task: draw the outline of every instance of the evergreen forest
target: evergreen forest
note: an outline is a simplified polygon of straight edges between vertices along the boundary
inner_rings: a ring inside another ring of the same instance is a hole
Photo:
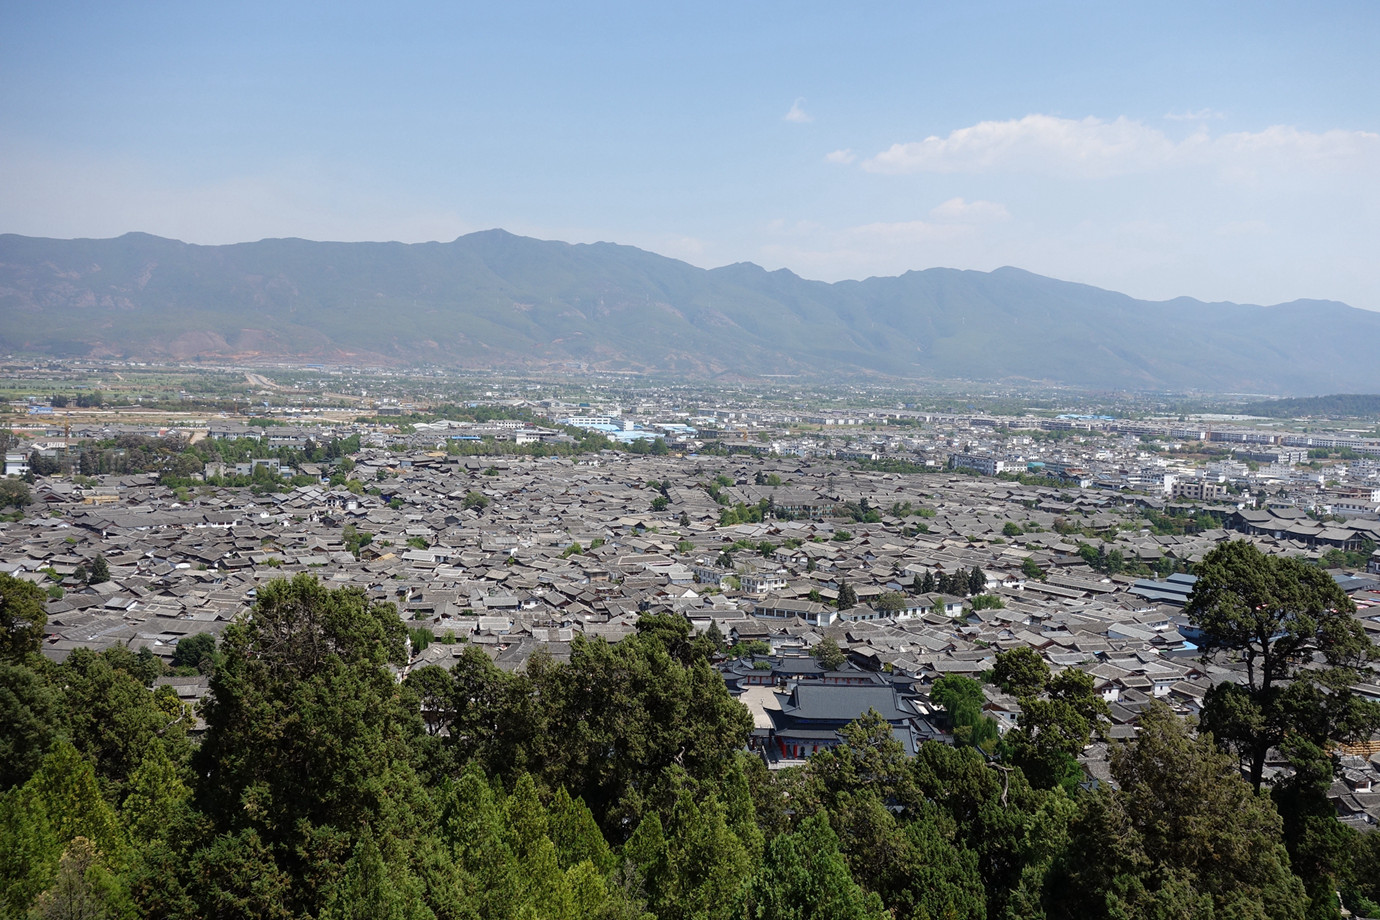
[[[1111,783],[1089,783],[1072,759],[1105,725],[1104,706],[1081,671],[1050,676],[1034,653],[1004,653],[991,679],[1023,699],[1022,723],[1000,740],[985,728],[973,686],[947,679],[935,695],[953,716],[958,744],[925,743],[909,758],[881,716],[867,714],[845,729],[843,743],[796,768],[772,771],[746,749],[753,723],[712,665],[723,643],[672,614],[645,614],[635,634],[616,644],[576,637],[568,662],[538,652],[518,674],[501,671],[479,647],[467,646],[452,670],[424,666],[399,679],[407,660],[407,632],[392,604],[303,575],[262,586],[250,614],[227,628],[218,644],[199,639],[184,665],[210,673],[211,695],[195,713],[167,687],[151,690],[163,662],[125,649],[75,651],[59,665],[39,655],[44,599],[34,586],[0,574],[0,917],[507,920],[521,918],[703,918],[707,920],[976,920],[1004,918],[1318,918],[1339,916],[1338,892],[1361,914],[1380,912],[1380,833],[1362,834],[1339,822],[1326,797],[1333,761],[1301,731],[1280,736],[1299,766],[1290,781],[1257,788],[1247,777],[1255,748],[1218,742],[1160,704],[1145,709],[1135,739],[1111,745]]]

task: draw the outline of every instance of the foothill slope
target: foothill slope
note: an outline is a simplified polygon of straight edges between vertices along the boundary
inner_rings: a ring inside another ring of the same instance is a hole
[[[1380,366],[1362,359],[1366,343],[1380,342],[1380,314],[1320,300],[1265,306],[1207,304],[1187,298],[1155,303],[1009,268],[981,272],[936,268],[890,277],[828,284],[744,263],[707,270],[627,246],[539,241],[492,229],[445,243],[336,243],[286,239],[203,247],[136,233],[109,240],[56,240],[0,235],[0,348],[19,353],[147,359],[328,362],[405,366],[620,371],[706,378],[776,374],[1029,382],[1112,388],[1299,394],[1380,389]]]

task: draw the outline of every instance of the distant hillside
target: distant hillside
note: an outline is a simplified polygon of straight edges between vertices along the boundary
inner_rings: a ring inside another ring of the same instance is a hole
[[[938,269],[829,285],[743,263],[708,271],[627,246],[538,241],[494,230],[464,236],[450,243],[326,243],[289,239],[221,246],[195,246],[138,233],[110,240],[56,240],[0,235],[0,349],[27,353],[253,361],[274,359],[528,369],[562,366],[702,377],[791,373],[818,377],[863,374],[916,378],[1021,381],[1099,387],[1298,394],[1361,388],[1380,390],[1380,362],[1363,360],[1380,345],[1380,315],[1333,302],[1303,301],[1269,307],[1201,303],[1187,298],[1156,303],[1006,268],[989,273]]]
[[[1241,406],[1238,411],[1244,414],[1274,418],[1295,418],[1314,417],[1337,418],[1380,418],[1380,395],[1350,394],[1337,394],[1324,396],[1258,401]]]

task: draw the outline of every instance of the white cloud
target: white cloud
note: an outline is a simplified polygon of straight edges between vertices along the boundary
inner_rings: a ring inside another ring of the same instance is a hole
[[[803,97],[794,100],[788,112],[783,116],[783,120],[790,122],[803,124],[813,122],[813,116],[804,111],[802,107]]]
[[[922,141],[896,144],[863,163],[864,169],[879,173],[900,174],[922,172],[973,173],[1012,168],[1024,170],[1090,172],[1096,174],[1112,174],[1142,168],[1172,156],[1175,145],[1159,131],[1123,117],[1108,123],[1092,117],[1076,120],[1044,115],[1030,115],[1018,120],[983,122],[951,132],[947,137],[931,136]]]
[[[945,137],[931,136],[921,141],[896,144],[861,163],[866,171],[885,174],[1022,172],[1084,177],[1103,177],[1143,173],[1173,167],[1210,167],[1237,176],[1268,170],[1320,169],[1374,171],[1380,163],[1380,134],[1336,129],[1316,134],[1287,126],[1273,126],[1258,132],[1238,132],[1212,137],[1203,128],[1179,141],[1146,124],[1123,117],[1108,122],[1091,116],[1080,120],[1038,114],[1007,121],[988,121],[953,131]]]
[[[1380,166],[1380,134],[1360,131],[1332,130],[1320,133],[1305,132],[1289,126],[1273,126],[1256,133],[1243,132],[1226,134],[1212,142],[1214,152],[1224,159],[1230,157],[1243,158],[1288,168],[1295,163],[1343,169],[1359,166],[1374,174]]]
[[[1010,219],[1010,215],[1006,207],[999,203],[980,200],[969,202],[960,197],[954,197],[931,209],[930,216],[938,220],[966,223],[983,223]]]
[[[1374,271],[1374,243],[1380,211],[1380,135],[1371,131],[1306,129],[1288,124],[1231,132],[1209,118],[1147,121],[1032,115],[1024,118],[967,125],[959,130],[858,155],[846,148],[824,158],[875,180],[840,193],[847,211],[819,209],[810,215],[825,225],[812,232],[769,236],[754,258],[771,267],[788,267],[805,276],[829,280],[887,275],[933,266],[986,270],[1004,264],[1154,300],[1189,295],[1202,299],[1271,304],[1302,297],[1338,300],[1380,310],[1380,285]],[[878,180],[909,173],[910,181]]]

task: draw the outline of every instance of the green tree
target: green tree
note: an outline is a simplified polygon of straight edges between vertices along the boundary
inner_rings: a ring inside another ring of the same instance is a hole
[[[1136,741],[1112,749],[1112,771],[1119,791],[1094,799],[1076,831],[1074,845],[1048,888],[1055,917],[1165,916],[1160,912],[1175,904],[1175,916],[1301,918],[1307,902],[1301,883],[1291,872],[1281,837],[1281,821],[1268,797],[1255,794],[1206,734],[1193,738],[1184,723],[1158,701],[1143,710]]]
[[[983,714],[983,707],[986,701],[980,684],[975,680],[959,675],[946,675],[933,682],[930,694],[932,700],[942,706],[949,717],[956,744],[985,748],[988,752],[995,748],[998,732],[995,720]]]
[[[203,675],[213,673],[217,656],[215,635],[208,633],[202,633],[185,637],[177,643],[171,663],[176,667],[195,669]]]
[[[119,809],[123,823],[133,842],[142,846],[165,839],[185,824],[191,792],[183,778],[183,772],[169,757],[164,746],[160,744],[149,746],[141,762],[130,776],[127,794]]]
[[[968,574],[965,595],[973,595],[980,594],[986,589],[987,581],[985,574],[981,571],[979,567],[974,566]]]
[[[847,581],[842,581],[839,586],[836,602],[836,609],[845,610],[857,605],[858,599],[855,591]]]
[[[527,769],[539,736],[544,730],[541,703],[528,675],[504,673],[479,647],[468,645],[451,669],[453,685],[449,707],[450,723],[445,743],[458,767],[473,762],[498,775],[513,776]],[[538,658],[536,670],[541,671],[542,663]]]
[[[30,668],[0,659],[0,792],[25,783],[38,767],[62,728],[59,722],[59,695]]]
[[[684,770],[692,781],[701,782],[717,777],[745,744],[752,727],[750,714],[728,694],[721,676],[703,658],[684,665],[673,659],[660,639],[638,634],[613,645],[576,636],[568,665],[556,665],[547,658],[534,656],[527,667],[539,709],[531,720],[541,726],[532,739],[531,758],[549,787],[565,786],[572,795],[582,798],[611,837],[619,841],[643,814],[658,783],[671,772]]]
[[[565,871],[583,862],[588,862],[603,872],[607,872],[613,868],[614,858],[592,813],[582,801],[572,798],[564,787],[559,787],[554,795],[549,811],[549,835],[555,847],[559,865]]]
[[[1035,650],[1027,646],[1022,646],[997,654],[991,681],[1005,692],[1019,699],[1038,696],[1043,693],[1050,678],[1048,665]]]
[[[90,571],[88,583],[92,585],[101,584],[110,581],[110,574],[108,564],[103,554],[98,554],[93,561]]]
[[[427,665],[413,670],[407,675],[405,685],[416,694],[420,711],[428,734],[433,736],[440,735],[448,729],[454,717],[454,683],[451,673],[437,665]]]
[[[640,638],[659,643],[672,658],[684,665],[688,665],[695,657],[691,624],[684,615],[668,612],[642,614],[638,619],[635,627]]]
[[[1337,820],[1336,807],[1327,796],[1333,781],[1334,768],[1329,752],[1296,735],[1286,742],[1286,755],[1293,769],[1292,775],[1276,782],[1270,792],[1283,823],[1283,837],[1293,871],[1302,881],[1310,900],[1309,917],[1337,917],[1337,893],[1351,879],[1353,855],[1359,847],[1358,832]]]
[[[906,596],[900,591],[891,591],[881,594],[871,606],[878,611],[889,613],[894,613],[904,610],[908,604]]]
[[[272,851],[253,828],[217,837],[208,845],[197,850],[189,860],[189,874],[198,881],[192,892],[198,909],[194,916],[211,917],[253,917],[268,920],[291,920],[292,878],[277,862]]]
[[[134,916],[128,893],[116,875],[112,873],[94,844],[86,838],[80,836],[73,839],[62,854],[56,878],[51,888],[40,895],[29,914],[35,920],[109,920]]]
[[[1043,793],[1032,789],[1020,770],[991,763],[980,750],[923,743],[909,765],[916,798],[933,804],[952,829],[954,845],[975,856],[988,917],[1037,917],[1045,866],[1065,845],[1067,828],[1075,810],[1061,789]]]
[[[472,763],[463,770],[458,779],[446,782],[441,788],[440,826],[441,836],[450,856],[461,868],[475,892],[473,909],[480,917],[506,917],[513,913],[519,882],[516,856],[511,851],[501,792],[491,787],[478,765]]]
[[[855,882],[839,849],[838,839],[823,816],[816,815],[805,820],[797,831],[775,837],[768,845],[761,867],[742,892],[732,915],[749,920],[884,920],[890,916],[877,895],[867,893]]]
[[[74,650],[60,670],[60,679],[65,683],[60,708],[67,735],[76,748],[93,762],[102,785],[113,802],[122,798],[127,781],[154,746],[162,747],[175,762],[185,765],[191,751],[186,732],[192,721],[190,711],[168,687],[151,694],[144,681],[150,671],[147,662],[121,648],[110,648],[99,654],[83,649]]]
[[[1004,741],[1014,761],[1037,788],[1051,788],[1060,784],[1071,791],[1082,779],[1082,771],[1075,759],[1109,719],[1109,707],[1095,689],[1092,676],[1075,668],[1068,668],[1052,677],[1040,656],[1026,646],[998,654],[992,678],[999,687],[1017,697],[1021,710],[1016,729],[1008,732]]]
[[[1217,685],[1205,700],[1202,726],[1247,763],[1252,786],[1260,789],[1267,752],[1294,730],[1324,742],[1367,737],[1380,723],[1380,708],[1357,700],[1350,687],[1378,651],[1355,618],[1353,602],[1324,571],[1293,557],[1266,557],[1247,541],[1232,541],[1214,548],[1196,567],[1197,580],[1186,604],[1186,614],[1201,633],[1200,647],[1205,659],[1225,654],[1244,663],[1246,682],[1242,685]],[[1322,656],[1324,667],[1311,667],[1316,654]]]
[[[835,671],[840,669],[847,663],[847,655],[833,639],[825,638],[811,648],[810,653],[819,663],[821,667],[828,671]]]
[[[10,507],[21,509],[32,502],[32,494],[28,484],[23,480],[5,478],[0,480],[0,507]]]
[[[929,809],[900,826],[894,846],[888,848],[894,855],[879,853],[873,864],[883,871],[868,873],[893,917],[909,920],[926,920],[930,918],[953,918],[957,920],[984,920],[988,915],[984,888],[979,871],[978,853],[957,844],[955,825],[935,809]]]
[[[45,594],[37,585],[0,572],[0,659],[19,662],[38,651],[43,637],[46,624]]]
[[[435,640],[435,636],[430,627],[420,626],[407,629],[411,655],[415,657],[422,652]]]
[[[1023,698],[1016,729],[1009,732],[1006,739],[1013,752],[1013,758],[1037,789],[1062,785],[1071,792],[1084,776],[1076,758],[1095,736],[1099,736],[1110,717],[1108,705],[1095,690],[1092,676],[1075,668],[1067,668],[1049,680],[1046,699]]]
[[[0,795],[0,841],[5,842],[0,848],[0,917],[23,917],[38,894],[52,884],[63,845],[52,828],[44,802],[34,786],[27,784]]]
[[[1363,834],[1352,849],[1352,864],[1349,881],[1342,892],[1348,906],[1353,912],[1367,916],[1380,916],[1380,835],[1369,833]]]
[[[419,902],[415,885],[398,884],[388,866],[372,833],[366,831],[343,868],[342,876],[334,887],[326,907],[320,914],[321,920],[408,920],[422,916],[418,908],[425,909]]]
[[[621,851],[629,869],[623,873],[628,887],[638,889],[646,902],[658,900],[661,891],[669,882],[669,850],[664,825],[659,815],[654,810],[640,820]]]
[[[1028,579],[1043,581],[1046,576],[1044,572],[1032,557],[1026,557],[1022,562],[1021,569],[1024,576]]]
[[[666,870],[659,880],[661,884],[651,891],[650,906],[658,916],[721,918],[729,918],[738,895],[747,882],[754,867],[751,853],[729,825],[724,806],[715,793],[700,801],[686,788],[677,799],[666,824]]]
[[[212,679],[212,692],[204,706],[207,729],[197,760],[201,800],[219,827],[233,831],[252,825],[268,842],[307,848],[313,828],[345,827],[350,833],[382,819],[407,820],[398,809],[412,793],[407,764],[410,742],[422,733],[420,721],[387,666],[405,664],[404,628],[392,604],[371,602],[360,588],[329,589],[308,575],[261,585],[251,616],[227,629],[223,637],[224,660]]]
[[[772,654],[772,649],[770,644],[764,640],[754,639],[747,639],[739,641],[729,648],[730,657],[736,658],[768,656]]]
[[[94,765],[68,743],[59,740],[45,758],[41,766],[24,788],[31,788],[38,796],[54,839],[61,848],[78,837],[86,837],[106,858],[118,861],[125,851],[125,836],[117,814],[100,793]]]
[[[374,534],[364,531],[360,531],[353,523],[347,523],[342,530],[342,541],[346,548],[350,552],[358,559],[362,548],[373,543]]]
[[[703,645],[705,658],[723,654],[727,649],[728,645],[727,640],[716,620],[711,620],[710,624],[701,635],[696,638]]]
[[[831,749],[816,754],[811,758],[807,769],[810,776],[821,787],[826,804],[865,786],[883,800],[904,803],[915,799],[904,747],[894,735],[891,725],[874,708],[870,710],[840,730],[842,742]]]

